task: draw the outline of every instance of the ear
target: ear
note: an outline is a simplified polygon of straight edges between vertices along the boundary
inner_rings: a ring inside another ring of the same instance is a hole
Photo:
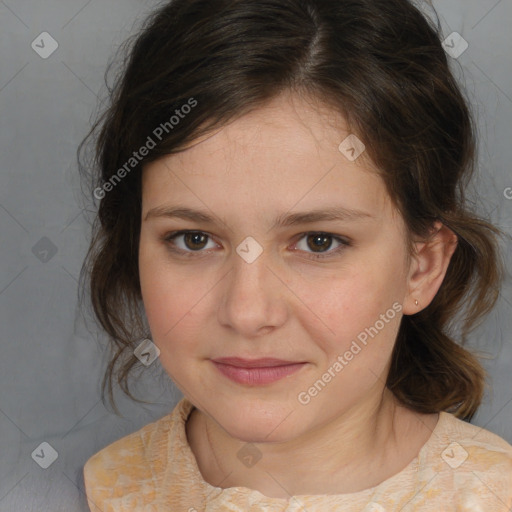
[[[439,221],[434,224],[430,235],[427,240],[414,242],[415,252],[411,257],[408,279],[408,292],[404,299],[403,314],[410,315],[417,313],[428,306],[435,296],[443,281],[452,256],[457,246],[457,235]]]

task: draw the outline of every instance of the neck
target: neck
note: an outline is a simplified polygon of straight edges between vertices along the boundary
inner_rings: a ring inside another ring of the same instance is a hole
[[[316,494],[339,494],[357,492],[374,486],[398,472],[417,456],[418,451],[430,436],[437,420],[437,415],[419,415],[398,405],[390,391],[385,388],[381,395],[356,405],[333,420],[298,437],[283,442],[253,443],[251,449],[261,457],[254,465],[241,463],[238,452],[248,444],[232,437],[210,417],[198,410],[187,426],[190,445],[204,479],[212,485],[225,488],[241,486],[257,490],[266,496],[286,499],[293,495]]]

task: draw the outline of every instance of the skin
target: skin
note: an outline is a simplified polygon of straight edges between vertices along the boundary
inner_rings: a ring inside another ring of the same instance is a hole
[[[139,262],[142,296],[153,340],[160,350],[161,364],[183,393],[196,407],[186,425],[187,437],[205,481],[220,487],[245,486],[277,499],[294,495],[351,493],[374,486],[400,471],[416,457],[437,423],[438,415],[421,415],[401,407],[384,385],[401,316],[418,312],[430,303],[442,282],[457,240],[453,233],[438,223],[430,241],[415,241],[416,252],[408,259],[405,224],[366,154],[351,162],[337,148],[350,133],[342,117],[315,100],[287,93],[192,144],[186,151],[164,157],[144,167]],[[219,372],[210,359],[230,356],[250,358],[271,357],[306,363],[300,371],[271,384],[253,387],[234,383]],[[396,302],[403,307],[306,406],[298,402],[298,394],[308,390],[366,328],[374,325]],[[337,206],[365,211],[365,217],[272,228],[275,216],[328,207]],[[147,215],[152,208],[179,206],[202,210],[214,217],[213,223]],[[249,265],[235,250],[250,235],[264,251]],[[246,467],[236,453],[249,442],[263,456],[253,467]],[[194,241],[182,236],[166,243],[162,238],[179,230],[201,231],[208,236]],[[343,247],[334,237],[315,250],[314,239],[317,232],[348,238],[352,244]],[[171,246],[188,252],[192,257],[173,253]],[[331,255],[315,261],[315,254]]]

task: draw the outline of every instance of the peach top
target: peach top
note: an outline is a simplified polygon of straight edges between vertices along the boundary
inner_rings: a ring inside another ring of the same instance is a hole
[[[394,511],[409,512],[509,512],[512,508],[512,446],[495,434],[458,419],[452,414],[442,412],[433,433],[414,460],[400,472],[376,486],[356,493],[333,495],[298,495],[285,499],[267,497],[258,491],[243,487],[220,488],[211,485],[203,479],[187,440],[185,426],[188,417],[194,406],[184,397],[169,414],[110,444],[91,457],[84,466],[84,477],[89,508],[93,512],[196,512],[208,511],[323,512],[390,512]]]

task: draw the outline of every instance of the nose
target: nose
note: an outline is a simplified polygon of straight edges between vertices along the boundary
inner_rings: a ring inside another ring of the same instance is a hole
[[[218,320],[221,325],[232,329],[242,336],[252,338],[266,334],[283,325],[286,321],[288,313],[288,306],[286,298],[289,293],[278,272],[271,266],[264,252],[250,264],[236,253],[232,255],[234,265],[223,281],[221,289],[222,297],[218,309]]]

